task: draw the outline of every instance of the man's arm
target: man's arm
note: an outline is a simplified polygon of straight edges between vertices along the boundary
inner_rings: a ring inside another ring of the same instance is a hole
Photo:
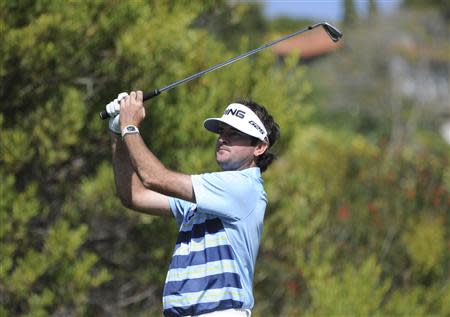
[[[117,194],[125,207],[138,211],[154,215],[167,216],[173,216],[170,209],[169,202],[169,198],[166,196],[150,190],[144,187],[133,168],[125,145],[120,139],[115,136],[112,136],[113,165]]]
[[[125,136],[124,141],[127,148],[132,165],[144,186],[149,189],[165,195],[179,198],[191,202],[195,202],[191,179],[190,175],[183,174],[172,171],[164,167],[164,166],[147,147],[139,134],[130,134]]]
[[[143,185],[148,189],[164,195],[175,197],[195,203],[195,198],[190,175],[181,174],[167,169],[156,157],[145,144],[139,133],[127,134],[124,137],[124,143],[128,152],[131,163],[136,173]],[[133,92],[121,101],[120,120],[121,129],[128,125],[132,125],[139,126],[142,121],[145,117],[145,110],[143,106],[143,95],[141,90],[137,92]]]

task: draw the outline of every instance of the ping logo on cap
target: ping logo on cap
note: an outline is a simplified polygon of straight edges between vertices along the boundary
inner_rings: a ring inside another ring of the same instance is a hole
[[[265,135],[265,131],[255,122],[252,120],[250,120],[249,123],[251,125],[257,129],[262,135]]]
[[[245,115],[245,113],[244,111],[239,109],[228,108],[224,111],[224,115],[233,115],[241,119],[243,119]]]
[[[238,103],[231,103],[225,110],[221,118],[209,118],[204,121],[204,127],[209,130],[215,133],[220,133],[220,124],[223,123],[228,125],[248,135],[256,138],[262,141],[268,142],[267,132],[262,122],[255,112],[254,112],[248,107],[242,104]]]

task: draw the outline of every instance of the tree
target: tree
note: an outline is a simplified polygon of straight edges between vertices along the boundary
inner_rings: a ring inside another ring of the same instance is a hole
[[[448,285],[449,269],[447,264],[450,254],[445,246],[450,238],[447,228],[450,219],[449,208],[450,188],[440,170],[447,171],[448,147],[442,141],[432,145],[425,140],[419,141],[392,158],[388,154],[386,145],[375,143],[365,136],[349,131],[344,127],[317,125],[303,125],[292,140],[286,155],[272,167],[267,184],[271,204],[267,214],[260,260],[255,279],[257,299],[256,313],[273,316],[287,315],[326,316],[407,316],[413,313],[418,316],[439,315],[445,316],[450,311],[446,299],[450,293]],[[439,152],[439,148],[446,149],[447,153]]]
[[[260,260],[255,279],[257,294],[255,314],[273,316],[445,316],[449,313],[448,298],[450,294],[448,261],[450,254],[445,246],[450,240],[447,228],[450,220],[448,169],[449,147],[438,134],[439,113],[449,113],[440,106],[447,103],[449,93],[431,95],[446,81],[448,58],[445,26],[434,12],[429,15],[401,12],[392,18],[377,15],[369,26],[359,21],[344,32],[343,47],[335,53],[308,65],[307,76],[313,83],[312,91],[305,101],[314,105],[311,120],[297,127],[286,151],[269,172],[267,183],[270,206],[267,215]],[[403,87],[410,79],[405,73],[391,67],[399,61],[413,74],[425,75],[425,80],[407,96]],[[437,74],[430,71],[429,65],[441,65]],[[420,98],[423,93],[434,98]],[[440,80],[428,80],[437,75]],[[423,83],[440,84],[431,87]]]
[[[49,0],[29,3],[1,2],[2,40],[0,63],[2,85],[0,89],[1,105],[0,128],[2,194],[0,214],[1,243],[0,302],[3,315],[57,315],[78,316],[146,313],[160,315],[162,288],[177,230],[173,221],[135,214],[123,208],[114,194],[107,124],[98,119],[98,112],[121,91],[160,87],[236,55],[207,31],[194,25],[205,9],[200,3],[184,1],[151,2],[65,2]],[[227,103],[239,97],[251,97],[268,105],[283,126],[293,126],[303,117],[297,103],[301,101],[308,85],[301,70],[293,71],[287,67],[273,67],[276,58],[269,53],[236,64],[180,87],[149,102],[149,117],[141,130],[152,149],[168,167],[187,173],[216,170],[212,154],[213,136],[202,129],[201,118],[217,115]],[[236,43],[240,51],[251,49],[248,38],[242,37]],[[236,14],[233,23],[244,22],[246,14]],[[225,11],[230,9],[225,2],[215,3]],[[285,142],[278,147],[281,151],[289,136],[289,129],[285,129]],[[285,83],[287,73],[296,81]]]
[[[166,166],[188,174],[216,170],[212,150],[215,136],[203,131],[201,119],[219,114],[227,103],[239,97],[249,97],[266,105],[281,126],[282,138],[276,149],[280,156],[265,176],[269,202],[263,240],[255,275],[256,315],[267,316],[292,315],[355,315],[410,316],[412,312],[424,315],[449,315],[448,263],[450,174],[448,148],[433,131],[423,131],[419,124],[410,140],[393,152],[389,144],[389,120],[384,111],[389,108],[389,82],[375,79],[384,74],[385,58],[378,50],[385,42],[384,32],[348,28],[343,51],[307,68],[298,65],[298,56],[292,55],[282,65],[267,51],[176,88],[148,102],[148,117],[141,128],[145,140]],[[134,213],[122,207],[115,196],[106,123],[98,119],[98,111],[121,91],[161,87],[252,48],[252,39],[234,34],[233,44],[220,42],[219,36],[212,36],[208,24],[203,28],[196,24],[212,6],[190,1],[105,2],[65,2],[48,0],[36,2],[1,2],[0,95],[2,101],[0,119],[0,175],[1,179],[0,220],[0,314],[7,316],[106,316],[159,316],[161,291],[177,231],[174,221]],[[225,29],[242,24],[247,14],[232,11],[223,15],[236,17]],[[234,10],[224,2],[217,2],[218,11]],[[341,109],[361,109],[354,116],[349,115]],[[320,103],[324,101],[335,111],[329,111]],[[245,5],[242,12],[254,12]]]
[[[407,8],[428,9],[434,9],[438,11],[442,16],[445,20],[448,23],[450,19],[450,5],[448,1],[442,0],[432,0],[424,2],[425,1],[413,0],[403,0],[403,6]]]
[[[373,20],[377,15],[378,11],[376,1],[374,0],[369,0],[368,7],[368,12],[369,20]]]
[[[356,22],[357,18],[357,13],[354,5],[353,0],[344,0],[344,13],[343,22],[345,26],[349,27],[353,25]]]

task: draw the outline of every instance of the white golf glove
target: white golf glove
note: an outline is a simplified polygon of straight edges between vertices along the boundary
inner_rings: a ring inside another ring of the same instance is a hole
[[[109,121],[108,126],[110,131],[111,131],[118,136],[121,136],[120,123],[120,115],[116,115],[115,117],[109,119]]]
[[[113,118],[120,113],[120,103],[123,98],[129,95],[127,94],[129,93],[123,92],[119,94],[118,97],[111,102],[106,105],[106,111],[111,118]]]
[[[108,125],[110,131],[119,136],[121,135],[120,124],[120,119],[119,115],[120,111],[120,102],[124,97],[128,96],[128,93],[124,92],[123,92],[118,95],[118,97],[111,102],[106,105],[106,110],[108,114],[110,117]]]

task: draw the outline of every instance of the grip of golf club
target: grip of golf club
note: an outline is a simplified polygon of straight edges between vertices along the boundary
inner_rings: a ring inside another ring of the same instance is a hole
[[[152,92],[146,93],[143,95],[143,101],[145,101],[154,97],[160,94],[160,90],[158,89],[154,89]]]
[[[143,101],[149,100],[150,99],[160,94],[160,90],[158,89],[154,89],[152,92],[146,93],[143,96]],[[100,112],[99,115],[102,120],[104,120],[110,117],[106,110],[104,110]]]

